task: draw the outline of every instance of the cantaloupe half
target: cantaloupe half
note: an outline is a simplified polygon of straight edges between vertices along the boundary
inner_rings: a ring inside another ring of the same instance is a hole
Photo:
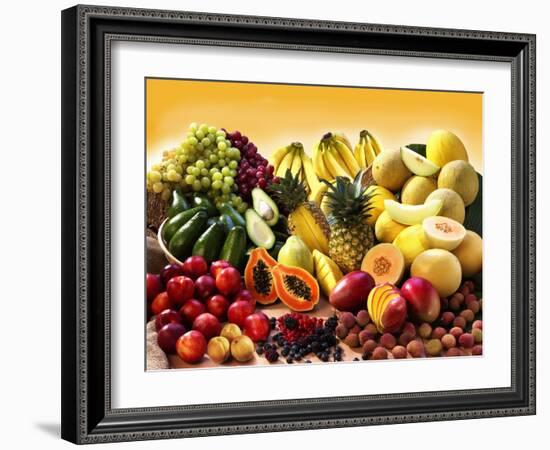
[[[405,267],[405,260],[403,255],[399,248],[389,243],[381,243],[371,248],[364,257],[361,266],[361,270],[370,274],[374,279],[376,284],[388,283],[397,284],[401,279],[404,273]]]
[[[437,248],[452,251],[460,245],[466,234],[465,228],[458,222],[447,217],[439,216],[434,216],[424,219],[422,224],[423,230],[431,248]]]

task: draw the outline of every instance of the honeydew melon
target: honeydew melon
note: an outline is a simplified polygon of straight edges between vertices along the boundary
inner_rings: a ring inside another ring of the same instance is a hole
[[[385,209],[393,220],[402,224],[409,225],[414,225],[422,223],[423,220],[428,217],[437,215],[442,207],[443,203],[440,199],[433,199],[421,205],[406,205],[393,200],[384,200]]]
[[[407,147],[401,147],[401,157],[405,165],[413,174],[421,176],[432,176],[440,170],[440,167],[422,156],[416,152],[412,150]]]
[[[462,242],[466,234],[466,230],[461,224],[454,220],[443,216],[433,216],[425,219],[422,224],[425,235],[432,248],[438,248],[451,251],[458,247]]]

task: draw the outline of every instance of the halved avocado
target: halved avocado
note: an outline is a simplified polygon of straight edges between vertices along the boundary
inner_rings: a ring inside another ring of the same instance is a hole
[[[272,248],[275,242],[275,235],[269,226],[254,209],[248,208],[245,213],[246,230],[249,237],[254,244],[259,247],[262,247],[268,250]]]
[[[251,192],[253,204],[253,208],[264,221],[270,226],[274,226],[278,222],[279,218],[279,211],[277,206],[274,201],[270,198],[268,194],[260,188],[256,187]]]

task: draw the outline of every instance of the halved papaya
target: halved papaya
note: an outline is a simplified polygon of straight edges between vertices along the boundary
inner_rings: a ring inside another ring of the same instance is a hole
[[[277,264],[277,261],[271,257],[265,248],[257,247],[251,253],[248,262],[246,266],[244,275],[246,288],[250,291],[255,300],[261,304],[266,305],[274,303],[278,298],[273,277],[272,270]]]
[[[276,291],[278,296],[286,306],[292,310],[301,312],[312,310],[319,301],[320,293],[318,282],[309,272],[302,268],[286,266],[282,264],[277,264],[272,270]]]
[[[400,249],[392,244],[388,243],[380,243],[369,250],[362,261],[361,270],[369,273],[374,278],[376,285],[388,282],[394,284],[398,284],[404,274],[405,266],[405,259]]]

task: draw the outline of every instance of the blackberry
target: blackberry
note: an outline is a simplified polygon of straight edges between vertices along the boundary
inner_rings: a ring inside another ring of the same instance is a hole
[[[363,360],[367,360],[368,358],[368,354],[366,351],[364,354],[363,352],[362,358]]]
[[[323,362],[327,362],[329,358],[329,357],[328,353],[324,352],[321,354],[321,358],[320,358]]]
[[[315,330],[315,334],[319,336],[323,335],[324,331],[323,327],[317,327]]]
[[[268,349],[270,350],[266,351],[265,356],[266,360],[270,362],[271,363],[277,361],[279,357],[279,353],[274,349]]]
[[[284,323],[285,327],[289,330],[293,330],[297,327],[299,323],[298,320],[291,316],[287,316],[286,318],[285,316]]]
[[[360,361],[360,359],[356,357],[352,360],[355,361]]]
[[[258,346],[256,350],[256,352],[259,356],[260,355],[264,353],[264,348],[262,346]]]
[[[286,347],[284,347],[281,351],[281,355],[285,357],[289,355],[289,349]]]
[[[311,344],[311,348],[313,352],[317,352],[319,350],[320,346],[319,342],[315,341],[314,340]]]
[[[276,319],[275,317],[271,317],[269,320],[270,325],[272,329],[275,329],[276,327]]]
[[[329,346],[335,346],[337,342],[336,338],[335,336],[331,334],[332,335],[327,336],[326,341]]]
[[[305,360],[305,363],[311,363],[311,360]]]
[[[286,359],[286,361],[288,364],[292,364],[293,363],[293,359],[289,357]]]

